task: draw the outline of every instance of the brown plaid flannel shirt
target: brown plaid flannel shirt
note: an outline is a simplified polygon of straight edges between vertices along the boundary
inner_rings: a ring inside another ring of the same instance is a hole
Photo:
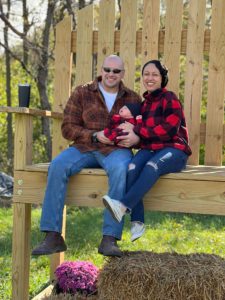
[[[106,155],[112,151],[120,148],[114,145],[106,145],[102,143],[92,143],[91,137],[94,132],[102,130],[109,125],[111,116],[114,114],[118,114],[120,108],[126,104],[124,103],[136,103],[142,101],[138,94],[124,86],[122,82],[120,83],[119,90],[117,97],[111,111],[109,113],[103,96],[98,87],[98,82],[102,80],[100,76],[94,81],[77,87],[71,95],[64,110],[64,117],[61,129],[63,137],[73,142],[70,144],[82,152],[92,151],[97,150]]]

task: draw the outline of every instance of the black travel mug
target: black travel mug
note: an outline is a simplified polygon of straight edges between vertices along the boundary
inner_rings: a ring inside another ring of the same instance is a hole
[[[29,107],[30,101],[30,85],[28,84],[19,84],[18,87],[19,106],[22,107]]]

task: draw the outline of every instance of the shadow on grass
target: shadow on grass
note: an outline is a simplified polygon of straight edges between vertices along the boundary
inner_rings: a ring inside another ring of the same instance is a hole
[[[178,213],[156,212],[146,212],[145,215],[145,223],[147,224],[154,229],[165,224],[165,225],[170,222],[178,223],[183,225],[184,229],[191,230],[195,228],[201,229],[202,230],[206,230],[211,229],[218,230],[225,229],[225,217],[223,216],[207,215],[198,214]]]
[[[79,209],[75,208],[70,208],[72,209],[68,209],[67,220],[67,237],[70,242],[69,247],[76,251],[80,251],[82,248],[84,253],[86,250],[91,249],[97,248],[100,242],[102,235],[102,231],[103,209],[97,209],[83,208]]]
[[[68,207],[67,212],[67,225],[66,232],[67,238],[70,242],[69,248],[77,250],[83,249],[83,251],[98,246],[102,236],[102,232],[103,210],[99,208],[82,208]],[[189,230],[193,230],[197,228],[201,230],[221,230],[225,229],[225,216],[217,216],[193,214],[172,213],[160,212],[148,212],[145,213],[145,223],[153,229],[161,227],[165,227],[170,223],[175,223],[182,224],[183,228]],[[0,223],[1,234],[0,239],[0,252],[8,256],[11,252],[12,246],[12,214],[11,209],[1,208],[0,211],[2,212]],[[32,224],[31,247],[33,247],[42,240],[44,235],[39,230],[39,225],[41,208],[32,210]],[[130,230],[129,217],[127,215],[124,230]],[[7,215],[7,227],[3,218],[3,215]]]
[[[102,232],[103,210],[99,208],[82,208],[68,207],[67,212],[67,222],[66,233],[67,241],[69,241],[69,248],[71,252],[78,252],[82,251],[84,253],[98,247],[102,236]],[[191,214],[156,212],[148,212],[145,213],[145,222],[151,229],[164,228],[168,228],[173,223],[181,224],[184,229],[191,231],[196,229],[201,230],[220,230],[225,229],[225,217],[218,216]],[[33,241],[39,239],[38,242],[42,239],[39,229],[39,223],[37,223],[32,230],[32,243],[37,244]],[[127,216],[125,224],[124,231],[129,231],[130,227],[129,216]]]

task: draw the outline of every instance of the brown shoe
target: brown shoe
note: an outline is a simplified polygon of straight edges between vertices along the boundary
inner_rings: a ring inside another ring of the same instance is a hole
[[[32,255],[38,255],[36,256],[43,255],[49,255],[54,253],[63,252],[67,250],[67,247],[63,238],[60,233],[56,232],[48,231],[50,232],[47,232],[44,240],[32,251]]]
[[[116,238],[112,236],[110,236],[104,235],[101,242],[99,247],[98,249],[98,253],[103,255],[106,256],[112,256],[121,257],[123,254],[121,250],[119,248],[117,244]]]

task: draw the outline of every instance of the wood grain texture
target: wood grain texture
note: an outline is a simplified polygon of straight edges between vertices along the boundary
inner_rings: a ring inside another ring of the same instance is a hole
[[[206,130],[205,160],[205,164],[212,165],[222,165],[222,139],[223,132],[224,116],[225,78],[225,6],[225,1],[221,0],[217,1],[213,1],[212,6],[212,18],[211,37],[209,59],[208,89],[207,109]]]
[[[159,29],[158,38],[158,49],[160,55],[164,54],[165,29]],[[142,30],[138,29],[136,32],[136,54],[138,55],[142,53],[142,41],[143,35]],[[180,54],[186,54],[187,40],[187,29],[182,29],[181,34],[181,41]],[[210,33],[211,33],[210,29],[205,29],[204,32],[204,45],[203,50],[205,54],[209,53],[210,41]],[[115,30],[114,35],[114,52],[119,52],[120,50],[120,32],[119,30]],[[97,30],[93,30],[92,36],[93,46],[92,44],[93,52],[93,53],[97,53],[98,51],[98,36],[99,32]],[[77,52],[77,32],[73,30],[72,35],[72,52],[75,53]]]
[[[179,173],[169,174],[161,177],[154,187],[144,197],[146,209],[152,210],[173,211],[178,211],[182,208],[182,212],[210,213],[225,215],[225,168],[197,166],[193,168],[189,167],[186,171]],[[72,177],[69,182],[67,195],[66,204],[70,205],[96,207],[102,207],[102,196],[107,194],[107,185],[108,179],[105,173],[102,169],[87,169]],[[45,171],[37,171],[36,176],[31,176],[32,171],[15,171],[14,201],[25,203],[41,203],[44,196],[44,191],[46,186],[47,170],[47,164]],[[34,179],[36,182],[34,185]]]
[[[100,1],[99,10],[99,21],[98,42],[98,59],[97,70],[97,74],[100,74],[100,72],[104,58],[109,55],[114,53],[114,39],[115,17],[115,1],[113,0],[107,0],[105,1]]]
[[[142,43],[141,58],[142,66],[148,61],[154,59],[158,59],[159,54],[158,53],[158,39],[160,24],[160,1],[158,0],[145,0],[144,3],[144,8],[142,36]],[[143,94],[144,90],[144,88],[142,83],[141,81],[140,94]]]
[[[70,96],[71,90],[72,59],[71,44],[72,21],[72,17],[67,17],[56,26],[56,33],[57,45],[55,49],[55,63],[54,86],[54,98],[53,109],[54,111],[63,113],[65,106],[66,102]],[[61,120],[53,119],[52,132],[53,130],[52,141],[52,157],[54,157],[66,147],[68,143],[61,135]]]
[[[124,62],[125,72],[124,82],[129,88],[133,89],[134,85],[135,75],[135,67],[136,63],[135,59],[136,55],[136,37],[137,15],[137,0],[125,0],[127,1],[122,1],[121,6],[121,26],[120,33],[121,31],[120,38],[120,55]]]
[[[12,300],[21,300],[28,299],[29,295],[29,277],[30,255],[30,242],[31,220],[31,204],[13,203],[13,226],[12,249]]]
[[[181,40],[182,20],[183,4],[182,0],[167,0],[166,5],[167,9],[166,9],[165,32],[164,49],[164,53],[163,62],[167,67],[169,71],[170,80],[169,81],[168,88],[173,91],[179,96],[179,89],[180,67],[180,54]]]
[[[206,1],[202,0],[198,1],[192,0],[189,5],[188,26],[187,44],[186,65],[184,103],[184,108],[189,134],[189,139],[191,148],[193,153],[189,159],[189,163],[195,165],[199,164],[200,136],[201,112],[202,87],[203,60],[204,29],[205,23],[205,13]]]
[[[0,112],[16,114],[15,148],[14,193],[13,199],[14,211],[12,272],[13,278],[12,292],[13,300],[28,300],[29,270],[30,217],[31,204],[41,204],[43,200],[49,163],[32,164],[31,158],[32,148],[32,117],[53,117],[53,157],[67,146],[67,142],[62,138],[60,129],[63,110],[66,102],[71,92],[72,58],[76,53],[76,85],[84,83],[92,79],[96,71],[95,58],[98,58],[98,72],[100,68],[100,61],[112,51],[121,55],[125,62],[126,75],[125,82],[130,88],[134,88],[135,80],[139,80],[136,69],[137,61],[143,64],[147,59],[162,57],[169,70],[170,79],[168,88],[178,93],[180,80],[180,59],[182,54],[186,55],[186,65],[184,106],[190,134],[190,139],[194,154],[189,161],[192,165],[187,167],[183,172],[162,176],[151,190],[146,194],[144,201],[146,210],[212,214],[219,215],[225,215],[225,167],[220,166],[222,159],[222,147],[225,143],[224,104],[225,58],[225,4],[223,0],[212,1],[212,28],[207,30],[204,25],[204,15],[206,7],[206,0],[190,0],[189,5],[188,27],[182,27],[186,20],[183,11],[183,0],[167,0],[165,8],[165,27],[160,27],[159,20],[159,0],[143,0],[143,27],[137,28],[138,0],[121,1],[121,25],[120,30],[113,29],[115,14],[115,0],[101,0],[100,5],[99,28],[93,29],[93,5],[88,6],[78,12],[77,32],[73,31],[71,17],[67,17],[57,25],[56,34],[54,99],[53,112],[49,112],[28,108],[12,108],[0,107]],[[102,196],[107,193],[107,177],[103,169],[85,169],[69,180],[66,204],[71,205],[93,207],[102,207]],[[202,62],[204,54],[209,55],[207,121],[200,121],[200,113],[202,78]],[[199,144],[206,144],[205,166],[199,166]],[[55,268],[64,258],[62,254],[51,257],[51,279]],[[63,225],[63,234],[65,234],[66,210],[65,205]]]
[[[93,5],[89,5],[82,9],[78,11],[78,15],[77,36],[77,44],[76,67],[76,73],[75,86],[80,85],[92,80],[92,45],[93,17]]]

